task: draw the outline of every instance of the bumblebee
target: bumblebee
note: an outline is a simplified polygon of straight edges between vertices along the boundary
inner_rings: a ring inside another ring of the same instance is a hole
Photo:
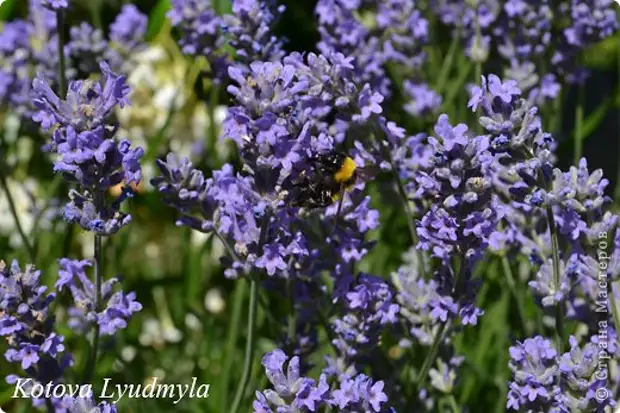
[[[345,190],[356,183],[360,179],[368,178],[370,174],[369,169],[358,167],[352,158],[341,152],[334,152],[310,158],[310,167],[300,173],[293,183],[293,196],[291,202],[293,206],[309,208],[310,209],[327,207],[343,197]]]

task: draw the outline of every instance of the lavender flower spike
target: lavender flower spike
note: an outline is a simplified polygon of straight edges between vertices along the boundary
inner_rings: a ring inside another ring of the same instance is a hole
[[[5,337],[9,345],[5,355],[7,361],[20,364],[27,376],[40,383],[45,384],[59,380],[66,368],[72,365],[73,359],[69,354],[65,353],[64,338],[53,331],[53,317],[48,313],[50,304],[55,298],[55,294],[47,292],[47,287],[40,284],[40,273],[30,264],[23,271],[15,260],[8,268],[0,259],[0,336]],[[9,384],[15,380],[16,375],[6,377]],[[35,404],[39,404],[42,400],[35,400]]]
[[[81,317],[71,322],[76,325],[98,324],[102,335],[114,335],[118,330],[126,328],[129,320],[134,314],[142,309],[142,305],[134,300],[136,296],[133,292],[126,294],[121,291],[113,292],[112,286],[118,282],[115,278],[106,281],[101,288],[101,301],[107,303],[103,310],[99,311],[95,308],[96,298],[96,291],[95,286],[86,274],[86,268],[91,266],[90,262],[86,260],[81,261],[65,259],[60,259],[60,265],[59,278],[55,285],[59,292],[68,287],[73,297],[77,311],[71,313],[76,314],[81,313]]]
[[[39,110],[32,118],[46,130],[54,127],[52,143],[48,147],[60,155],[55,161],[54,170],[61,173],[68,181],[78,183],[83,190],[71,192],[71,202],[65,207],[63,215],[67,221],[79,223],[83,228],[101,235],[111,235],[130,222],[131,217],[119,211],[121,203],[133,194],[131,188],[126,186],[119,197],[109,204],[105,202],[104,195],[110,188],[123,183],[127,185],[138,184],[141,178],[140,160],[145,152],[142,148],[132,148],[130,142],[125,139],[119,141],[114,138],[118,125],[111,120],[115,106],[122,107],[129,103],[128,98],[129,88],[125,82],[125,78],[112,72],[106,63],[101,63],[103,78],[101,82],[86,80],[74,81],[70,83],[66,101],[61,99],[52,91],[49,84],[40,76],[33,81],[34,104]]]

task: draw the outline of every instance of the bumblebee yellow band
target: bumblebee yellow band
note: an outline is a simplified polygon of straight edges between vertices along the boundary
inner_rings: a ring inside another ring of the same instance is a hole
[[[336,182],[341,183],[345,183],[351,179],[356,169],[356,165],[353,159],[349,157],[346,157],[342,165],[339,170],[335,173],[334,178]]]

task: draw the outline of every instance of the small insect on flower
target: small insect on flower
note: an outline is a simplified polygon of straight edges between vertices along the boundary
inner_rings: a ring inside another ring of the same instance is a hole
[[[294,181],[290,199],[291,205],[310,209],[327,207],[343,197],[345,190],[358,182],[370,180],[376,173],[376,168],[368,167],[359,167],[352,158],[341,152],[335,152],[319,155],[309,159],[308,168],[302,171]]]

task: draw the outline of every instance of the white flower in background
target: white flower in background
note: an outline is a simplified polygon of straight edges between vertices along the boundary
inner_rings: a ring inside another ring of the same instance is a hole
[[[226,303],[221,292],[218,288],[214,288],[207,291],[204,301],[205,309],[211,313],[215,314],[219,314],[224,310]]]
[[[147,318],[142,325],[142,330],[139,339],[140,345],[147,347],[151,346],[157,348],[163,347],[168,343],[179,343],[182,339],[182,332],[176,328],[172,323],[162,322],[155,318]]]
[[[22,182],[18,182],[10,178],[7,178],[7,184],[15,205],[16,212],[22,228],[27,235],[31,233],[35,218],[32,213],[35,199],[38,191],[38,185],[36,181],[32,179],[28,179]],[[11,210],[7,195],[4,190],[0,190],[0,235],[4,236],[8,236],[10,246],[14,248],[18,248],[22,246],[22,240],[18,232],[13,214]]]

